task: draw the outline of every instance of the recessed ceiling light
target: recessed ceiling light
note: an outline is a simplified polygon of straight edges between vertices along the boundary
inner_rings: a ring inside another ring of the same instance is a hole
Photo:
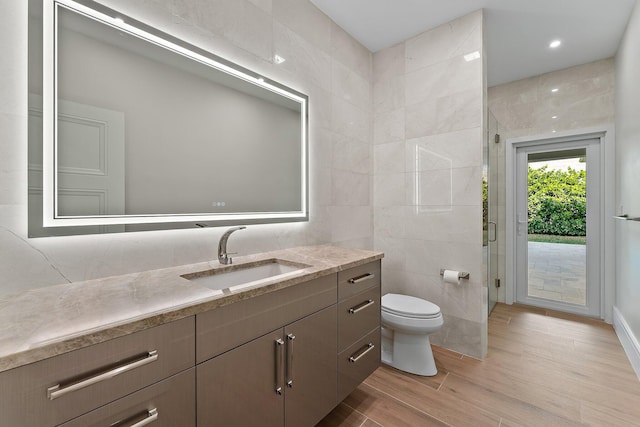
[[[555,115],[550,118],[554,119],[557,119],[558,117],[559,116]]]
[[[478,51],[474,51],[474,52],[464,55],[464,57],[465,61],[469,62],[480,58],[480,52]]]
[[[556,133],[557,131],[556,130],[552,130],[552,133]]]
[[[281,56],[276,54],[273,59],[275,64],[281,64],[287,60]]]
[[[559,91],[559,89],[558,88],[554,88],[550,91],[554,93],[555,93]]]
[[[550,48],[555,48],[559,47],[562,43],[561,40],[553,40],[549,45]]]

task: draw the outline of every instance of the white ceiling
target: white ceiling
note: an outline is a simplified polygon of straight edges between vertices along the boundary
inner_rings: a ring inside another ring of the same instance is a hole
[[[636,0],[311,0],[315,5],[373,53],[481,8],[485,9],[488,86],[492,86],[614,56]],[[553,38],[563,40],[563,46],[553,51],[547,46]]]

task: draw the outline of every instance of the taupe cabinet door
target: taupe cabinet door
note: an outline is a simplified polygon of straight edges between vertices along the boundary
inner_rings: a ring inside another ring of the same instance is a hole
[[[289,426],[300,427],[316,425],[337,403],[337,313],[334,305],[225,353],[199,365],[197,369],[197,409],[198,426]]]
[[[284,425],[284,391],[281,395],[276,392],[276,384],[284,390],[283,382],[284,376],[282,367],[277,367],[277,361],[284,357],[284,345],[279,345],[278,340],[282,341],[282,328],[265,335],[197,366],[197,422],[199,426],[219,426],[223,427],[234,426],[250,426],[279,427]]]
[[[293,356],[292,367],[290,357],[291,353],[287,352],[287,357],[285,369],[285,384],[292,383],[286,387],[285,418],[285,425],[294,427],[303,426],[313,426],[317,423],[337,405],[337,307],[334,305],[285,327],[285,336],[288,346],[288,351],[293,343]],[[290,340],[289,335],[295,336],[294,341]]]

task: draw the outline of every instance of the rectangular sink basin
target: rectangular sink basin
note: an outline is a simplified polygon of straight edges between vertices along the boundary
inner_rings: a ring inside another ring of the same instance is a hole
[[[233,265],[226,267],[186,274],[181,277],[213,290],[222,290],[227,289],[231,291],[235,291],[244,288],[258,285],[265,282],[277,279],[284,279],[297,273],[301,270],[310,266],[302,264],[296,264],[275,259],[271,259],[264,261],[243,265]]]

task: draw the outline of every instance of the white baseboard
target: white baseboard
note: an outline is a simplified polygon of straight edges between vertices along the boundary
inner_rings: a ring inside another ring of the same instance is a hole
[[[615,305],[613,311],[613,325],[617,335],[634,370],[640,380],[640,344],[622,315]]]

